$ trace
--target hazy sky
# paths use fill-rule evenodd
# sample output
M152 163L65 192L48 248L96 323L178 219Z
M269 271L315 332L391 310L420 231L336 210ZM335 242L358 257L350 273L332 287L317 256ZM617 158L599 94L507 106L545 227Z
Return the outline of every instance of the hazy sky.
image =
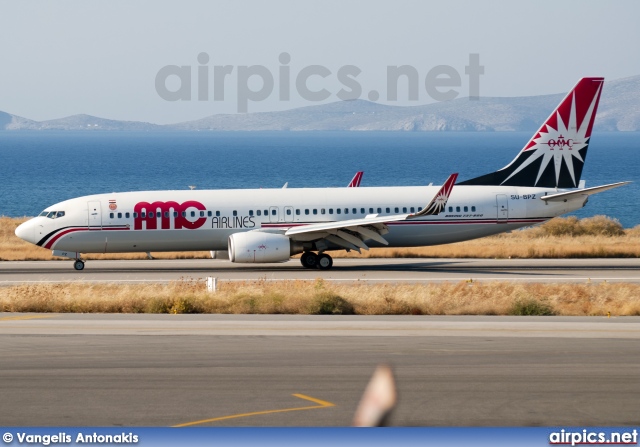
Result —
M262 101L248 102L248 111L279 110L320 103L306 100L296 92L295 79L306 65L324 66L330 75L309 77L309 90L325 89L332 95L322 102L338 101L336 95L343 86L336 76L341 66L354 65L362 71L355 79L362 88L364 100L372 89L380 92L379 102L386 103L386 66L411 65L419 75L419 101L408 101L404 78L399 85L397 105L433 103L424 86L426 75L434 66L449 65L461 76L460 96L468 95L468 76L464 73L471 53L478 53L485 73L480 78L480 96L515 96L567 92L581 76L603 76L611 80L640 74L640 1L436 1L187 1L132 0L0 1L0 110L36 120L52 119L80 113L115 119L170 123L200 118L215 113L237 113L238 105L239 66L262 65L274 77L274 91ZM159 97L155 86L158 70L167 65L192 66L191 101L168 101ZM290 54L291 95L289 101L279 100L280 53ZM208 72L209 100L198 102L198 55L203 52L209 54ZM233 66L224 86L225 100L214 101L214 65ZM177 89L181 84L175 75L165 82L168 89ZM253 76L248 85L258 91L263 83Z

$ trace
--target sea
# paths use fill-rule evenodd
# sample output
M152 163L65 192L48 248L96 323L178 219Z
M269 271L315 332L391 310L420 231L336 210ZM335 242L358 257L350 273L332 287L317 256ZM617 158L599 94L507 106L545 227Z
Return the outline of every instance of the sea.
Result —
M441 184L452 172L458 172L461 181L500 169L512 160L531 137L530 132L167 132L40 131L0 131L0 215L15 217L36 215L47 206L70 198L98 193L151 190L187 190L190 185L200 189L263 188L300 187L346 187L356 171L364 171L361 187ZM640 225L640 132L599 132L593 134L582 176L588 187L621 181L635 182L620 188L592 196L586 207L574 214L580 217L606 215L617 219L627 228Z

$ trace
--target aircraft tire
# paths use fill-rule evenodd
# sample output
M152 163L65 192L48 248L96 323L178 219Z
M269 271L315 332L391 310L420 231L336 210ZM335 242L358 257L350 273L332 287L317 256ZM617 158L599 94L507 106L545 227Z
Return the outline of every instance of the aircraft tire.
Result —
M74 263L74 269L78 271L80 271L84 269L84 265L85 265L83 261L81 260L76 260Z
M332 268L333 262L332 258L330 255L323 253L318 258L317 264L319 269L324 270L328 270Z
M301 257L300 260L301 260L301 264L306 268L312 269L318 267L318 255L312 252L304 252Z

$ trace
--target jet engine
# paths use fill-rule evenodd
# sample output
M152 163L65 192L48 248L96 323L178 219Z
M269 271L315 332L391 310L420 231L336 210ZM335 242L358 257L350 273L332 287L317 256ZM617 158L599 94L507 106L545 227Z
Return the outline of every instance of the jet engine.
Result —
M294 242L288 237L281 234L268 233L260 231L249 231L251 232L235 233L229 236L228 243L228 248L229 258L232 262L239 263L262 263L285 262L289 260L290 256L303 251L302 245Z

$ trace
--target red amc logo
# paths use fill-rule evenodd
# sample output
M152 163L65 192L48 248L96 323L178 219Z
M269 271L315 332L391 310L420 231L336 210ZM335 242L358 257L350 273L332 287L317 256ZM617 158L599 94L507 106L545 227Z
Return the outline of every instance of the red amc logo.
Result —
M570 150L572 150L573 146L573 139L565 139L561 134L557 140L551 139L546 143L542 144L547 144L550 148L552 150L557 147L561 150L562 150L566 147Z
M188 208L194 208L200 211L206 210L204 205L195 201L187 201L181 204L173 201L163 202L152 202L154 203L142 202L137 203L134 207L134 213L136 213L134 219L134 230L143 230L143 222L146 223L146 230L158 229L158 221L160 221L161 229L171 229L171 221L173 218L174 224L174 229L196 229L202 227L206 221L206 217L199 217L194 221L188 220L189 215Z

